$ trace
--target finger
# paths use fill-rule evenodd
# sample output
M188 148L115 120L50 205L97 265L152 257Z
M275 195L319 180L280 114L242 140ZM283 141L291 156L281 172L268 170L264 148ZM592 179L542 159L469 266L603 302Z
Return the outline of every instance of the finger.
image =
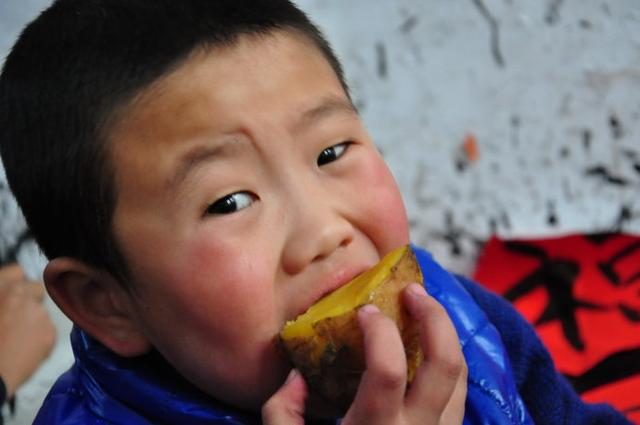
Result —
M304 406L308 393L305 381L296 369L292 369L287 379L283 385L262 407L262 417L264 425L304 425Z
M24 272L21 266L16 263L10 263L12 264L5 265L0 268L0 281L12 282L15 281L24 280L25 276L24 277Z
M464 358L462 354L458 337L454 327L445 310L435 299L427 295L422 285L413 284L403 293L405 305L412 316L419 322L420 332L420 341L424 356L423 363L416 373L406 400L407 410L417 416L432 415L440 416L451 398L458 381L465 368Z
M401 410L406 389L406 361L402 341L397 327L393 321L378 310L376 306L368 305L361 308L358 313L359 322L364 338L366 369L361 380L353 403L347 414L347 423L386 424L391 423Z
M24 284L27 288L29 295L31 296L38 301L42 301L44 299L45 293L45 289L43 284L39 283L31 282L29 282Z
M442 423L449 424L457 423L462 423L464 416L467 391L467 376L468 372L466 366L465 366L458 380L453 393L442 415Z

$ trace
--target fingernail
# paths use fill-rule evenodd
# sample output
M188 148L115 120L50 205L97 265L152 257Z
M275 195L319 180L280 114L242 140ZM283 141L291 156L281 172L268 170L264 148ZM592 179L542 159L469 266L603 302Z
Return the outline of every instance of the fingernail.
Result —
M286 379L285 384L288 383L294 379L298 374L298 373L297 369L293 368L289 373Z
M423 286L415 283L412 284L408 286L408 288L409 293L413 296L418 297L423 297L427 294Z
M367 315L375 313L380 311L378 307L374 305L370 304L367 304L363 306L358 310L359 314Z

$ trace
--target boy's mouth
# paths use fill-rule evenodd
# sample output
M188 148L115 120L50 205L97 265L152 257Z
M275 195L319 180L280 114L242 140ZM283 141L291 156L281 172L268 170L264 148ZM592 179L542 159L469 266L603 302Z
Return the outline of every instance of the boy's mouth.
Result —
M328 275L316 281L310 295L295 313L293 317L287 318L287 320L293 320L305 312L314 304L332 292L348 283L356 277L369 269L370 266L363 265L357 266L352 266L333 269Z

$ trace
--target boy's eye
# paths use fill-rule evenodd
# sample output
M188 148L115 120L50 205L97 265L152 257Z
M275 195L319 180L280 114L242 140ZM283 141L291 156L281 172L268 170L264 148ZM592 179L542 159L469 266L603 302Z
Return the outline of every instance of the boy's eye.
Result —
M234 213L250 206L255 200L255 196L248 192L236 192L219 199L207 207L205 214L218 215Z
M334 161L340 158L346 151L351 143L352 142L346 141L327 148L322 151L317 160L317 165L321 166Z

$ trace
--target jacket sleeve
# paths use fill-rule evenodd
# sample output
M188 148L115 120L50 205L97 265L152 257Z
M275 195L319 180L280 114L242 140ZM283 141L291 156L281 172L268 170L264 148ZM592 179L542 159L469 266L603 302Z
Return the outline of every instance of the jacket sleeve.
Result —
M582 401L566 379L556 371L552 358L537 335L534 329L512 306L508 301L497 295L486 290L479 285L463 277L458 278L498 330L508 353L512 366L517 388L535 423L540 424L576 424L585 425L608 424L632 424L624 416L607 404L588 404Z

